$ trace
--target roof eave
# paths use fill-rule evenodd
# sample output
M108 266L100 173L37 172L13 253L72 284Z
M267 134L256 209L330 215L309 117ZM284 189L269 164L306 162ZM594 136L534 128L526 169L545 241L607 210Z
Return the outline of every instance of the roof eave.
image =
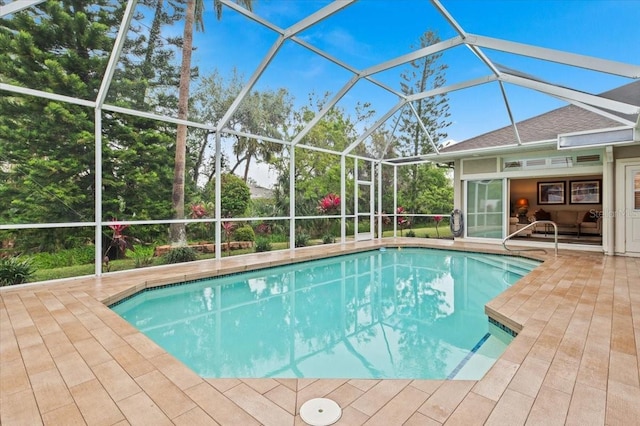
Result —
M549 148L557 148L557 139L552 139L540 141L524 143L520 145L516 143L506 145L491 147L465 150L452 152L450 153L441 151L439 154L428 154L422 157L425 160L438 163L453 161L459 159L465 159L471 157L486 157L504 154L509 154L515 152L523 152L541 150Z

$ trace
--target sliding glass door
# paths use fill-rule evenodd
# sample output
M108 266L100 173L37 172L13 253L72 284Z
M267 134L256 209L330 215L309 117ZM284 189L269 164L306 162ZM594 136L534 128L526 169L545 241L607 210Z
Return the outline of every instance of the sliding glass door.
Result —
M474 180L466 182L466 196L467 216L465 221L465 225L467 229L466 236L469 237L492 238L503 238L504 219L505 211L504 205L505 193L505 179L492 179L490 180Z

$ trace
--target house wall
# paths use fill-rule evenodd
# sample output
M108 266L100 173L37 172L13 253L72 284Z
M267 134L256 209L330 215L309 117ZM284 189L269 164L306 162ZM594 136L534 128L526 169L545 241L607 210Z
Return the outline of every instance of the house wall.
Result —
M475 174L494 173L498 172L498 158L493 157L491 158L486 158L476 159L464 160L463 165L463 173L466 175Z
M462 209L466 216L468 207L464 204L465 181L496 179L508 179L509 185L506 196L506 203L504 229L508 230L508 217L518 214L510 206L523 197L529 200L528 216L532 216L535 211L541 208L548 211L576 211L603 210L604 191L601 195L601 202L597 204L570 204L570 181L602 179L601 192L607 187L606 182L612 185L610 175L604 176L604 166L607 158L605 149L597 148L595 149L563 150L551 149L490 156L479 158L460 159L455 161L454 186L454 206ZM554 205L538 205L538 182L565 182L565 203ZM619 155L634 156L636 151L629 146L626 150L620 150ZM522 167L512 167L512 164L522 162ZM595 160L590 160L588 156L595 156Z
M622 145L614 148L613 152L615 160L616 159L636 158L640 157L640 145L632 145L628 146L626 145Z

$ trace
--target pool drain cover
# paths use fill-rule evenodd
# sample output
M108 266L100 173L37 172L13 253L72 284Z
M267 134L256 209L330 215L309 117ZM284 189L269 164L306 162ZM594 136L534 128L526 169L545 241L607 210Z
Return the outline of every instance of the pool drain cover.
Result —
M300 415L303 421L309 425L314 426L325 426L332 425L340 419L342 411L338 404L334 401L326 398L316 398L308 401L303 404L300 409Z

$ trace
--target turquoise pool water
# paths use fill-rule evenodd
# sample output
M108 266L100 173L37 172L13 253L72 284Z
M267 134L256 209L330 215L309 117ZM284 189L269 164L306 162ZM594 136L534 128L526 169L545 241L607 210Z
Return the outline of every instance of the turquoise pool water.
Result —
M537 265L535 261L514 257L418 248L389 248L231 275L144 291L110 308L200 375L207 378L258 378L267 377L290 378L349 378L480 379L506 347L513 337L489 323L484 311L485 304Z

